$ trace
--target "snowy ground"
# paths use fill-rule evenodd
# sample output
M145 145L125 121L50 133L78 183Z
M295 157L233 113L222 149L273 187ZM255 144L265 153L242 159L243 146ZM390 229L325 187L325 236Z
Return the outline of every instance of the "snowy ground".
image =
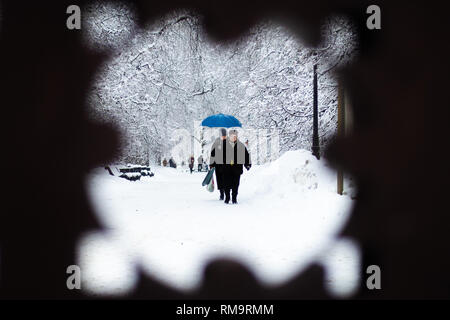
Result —
M351 197L336 195L336 174L326 167L323 160L317 161L307 150L289 151L274 163L254 167L242 176L237 205L227 205L218 200L218 192L211 193L200 185L206 173L190 174L183 170L169 168L153 167L155 177L143 177L140 181L132 182L110 175L102 168L92 171L87 181L93 204L107 232L84 235L80 242L79 261L82 272L83 289L98 294L110 293L121 294L133 289L136 281L135 267L139 265L151 275L170 285L180 289L192 289L199 284L205 263L216 257L233 257L253 270L258 278L266 284L276 284L287 280L313 261L320 261L326 268L327 274L326 285L336 294L346 295L358 284L357 271L359 267L358 249L348 239L338 240L334 237L347 221L352 202Z

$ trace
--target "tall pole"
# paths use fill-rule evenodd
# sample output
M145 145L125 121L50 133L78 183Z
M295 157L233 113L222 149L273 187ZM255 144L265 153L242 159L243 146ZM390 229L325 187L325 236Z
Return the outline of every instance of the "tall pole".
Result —
M338 113L337 134L338 138L344 137L346 124L345 121L346 115L345 108L346 110L345 101L345 94L342 82L343 81L339 80L338 85ZM344 190L344 175L342 169L338 169L337 176L337 193L342 195Z
M313 135L312 150L312 154L318 159L320 159L319 132L318 134L318 96L317 75L317 64L315 64L314 67L313 93Z

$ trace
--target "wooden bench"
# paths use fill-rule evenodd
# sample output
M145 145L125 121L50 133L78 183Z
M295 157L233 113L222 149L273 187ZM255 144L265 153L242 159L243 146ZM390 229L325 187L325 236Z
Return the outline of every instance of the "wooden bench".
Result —
M122 178L124 178L130 181L135 181L139 180L143 176L147 176L151 177L155 175L152 171L151 173L151 168L147 166L135 166L117 167L113 167L113 170L110 166L106 166L105 168L109 173L110 175L114 176L118 176ZM113 173L116 172L116 174Z

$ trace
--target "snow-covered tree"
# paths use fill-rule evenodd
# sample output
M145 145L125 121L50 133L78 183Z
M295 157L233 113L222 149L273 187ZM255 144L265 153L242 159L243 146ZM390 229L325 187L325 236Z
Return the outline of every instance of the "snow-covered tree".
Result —
M163 157L168 157L173 147L180 144L180 138L184 144L206 143L196 136L204 131L195 130L195 123L209 115L220 112L235 115L247 128L258 129L261 135L264 131L279 133L279 144L282 152L287 150L310 147L312 138L312 109L313 65L318 64L319 80L320 143L325 146L336 130L337 84L331 75L334 68L350 61L355 52L356 36L351 25L342 18L330 18L324 23L322 44L317 48L308 48L302 45L299 39L285 27L270 21L263 21L233 43L225 45L211 42L203 30L200 16L193 12L177 11L163 17L142 29L137 29L132 9L124 5L97 3L89 6L84 29L87 46L103 50L110 49L111 56L98 75L90 96L91 114L96 120L114 122L123 132L123 147L119 161L137 163L160 162ZM184 130L186 137L180 137L179 130Z

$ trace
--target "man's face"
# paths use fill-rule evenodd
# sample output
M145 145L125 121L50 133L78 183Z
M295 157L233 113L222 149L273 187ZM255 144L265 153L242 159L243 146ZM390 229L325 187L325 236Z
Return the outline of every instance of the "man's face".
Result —
M231 136L230 134L230 139L232 142L236 142L237 138L237 135L233 134Z

